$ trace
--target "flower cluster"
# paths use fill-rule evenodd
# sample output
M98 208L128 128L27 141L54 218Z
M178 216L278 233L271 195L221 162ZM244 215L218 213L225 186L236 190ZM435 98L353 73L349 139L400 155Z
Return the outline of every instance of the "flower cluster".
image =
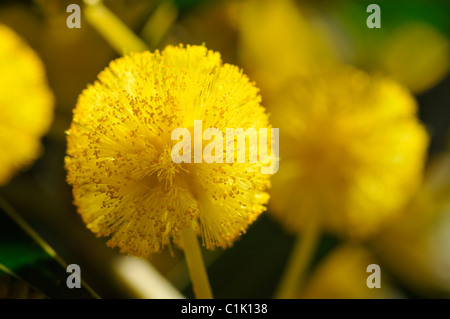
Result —
M282 162L279 172L274 176L271 203L274 214L291 230L301 230L308 214L319 214L322 226L327 230L357 237L367 237L398 213L415 192L420 184L428 140L426 132L416 117L417 107L415 100L405 88L383 76L372 76L347 66L314 76L293 81L272 105L274 126L280 126L281 145L280 154Z

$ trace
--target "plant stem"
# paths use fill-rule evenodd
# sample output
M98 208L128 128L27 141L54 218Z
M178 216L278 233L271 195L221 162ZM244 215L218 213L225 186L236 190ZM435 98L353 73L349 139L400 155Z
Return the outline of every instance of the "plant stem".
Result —
M316 249L320 233L319 220L318 216L310 216L308 224L303 232L298 234L296 240L295 244L288 261L287 266L283 274L276 292L275 298L282 299L293 298L294 294L302 287L305 272L309 266Z
M181 233L181 238L183 245L185 256L187 262L188 268L193 286L194 293L197 299L211 299L213 298L207 274L206 270L201 253L200 247L197 238L196 233L191 229L183 229Z
M87 20L105 39L116 51L118 53L122 55L131 52L140 52L148 50L148 46L137 36L119 19L106 7L99 1L93 3L95 4L90 4L90 1L86 1L86 6L84 10L85 16Z
M151 49L157 48L167 33L171 28L176 20L178 13L176 6L170 1L161 1L160 3L144 25L140 34L143 39L148 43Z

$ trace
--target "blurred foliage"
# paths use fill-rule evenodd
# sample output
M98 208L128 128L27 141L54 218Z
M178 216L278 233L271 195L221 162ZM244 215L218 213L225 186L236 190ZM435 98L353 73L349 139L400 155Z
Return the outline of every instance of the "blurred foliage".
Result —
M12 275L37 288L50 298L92 298L96 296L90 289L83 284L80 289L69 289L66 284L66 280L68 276L65 265L60 258L26 223L9 205L0 198L0 269L7 274ZM18 285L18 288L27 291L24 285Z
M36 289L31 287L25 282L13 277L6 273L3 273L0 269L0 299L43 299L47 297Z

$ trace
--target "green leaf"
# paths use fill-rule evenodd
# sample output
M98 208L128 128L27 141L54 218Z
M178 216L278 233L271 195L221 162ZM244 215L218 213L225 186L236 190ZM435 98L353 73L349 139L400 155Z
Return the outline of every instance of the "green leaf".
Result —
M66 284L67 277L71 274L66 272L67 266L56 253L1 197L0 200L0 270L22 280L51 298L81 298L85 299L98 298L97 294L88 286L82 281L81 288L68 288Z

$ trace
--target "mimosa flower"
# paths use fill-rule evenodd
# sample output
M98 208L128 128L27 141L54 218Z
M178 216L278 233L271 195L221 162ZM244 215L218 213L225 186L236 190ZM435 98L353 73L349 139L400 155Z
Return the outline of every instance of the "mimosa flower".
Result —
M53 115L53 96L47 84L44 67L41 61L34 51L13 31L6 26L0 25L0 145L0 185L6 184L17 171L32 163L39 155L41 151L40 138L48 131Z
M362 245L348 244L344 244L334 249L320 261L319 265L314 270L304 290L297 296L303 299L388 299L403 297L402 295L396 290L389 281L386 273L380 263L379 259ZM374 264L380 264L381 268L380 283L380 288L370 289L367 285L367 280L372 272L367 272L367 266Z
M319 72L335 64L338 58L331 36L319 19L320 18L307 8L300 9L295 1L289 0L248 0L242 2L238 18L239 45L238 52L242 63L259 85L266 100L271 97L293 77L298 75L305 76Z
M261 174L261 163L173 163L171 156L172 147L178 142L171 139L172 130L180 127L192 130L195 120L203 120L203 131L211 127L216 127L224 133L226 128L268 128L268 117L260 103L259 91L236 66L222 63L219 53L207 50L204 46L168 47L161 52L134 53L114 61L98 75L98 80L81 94L74 112L73 122L68 132L68 145L66 161L67 179L73 187L74 200L79 212L90 229L99 236L111 236L108 245L120 247L121 251L139 256L146 256L163 248L172 239L176 239L182 229L193 229L202 235L203 241L207 248L230 246L265 209L269 197L265 190L269 185L269 175Z
M426 177L422 187L410 203L404 207L403 212L396 222L391 224L371 240L371 246L385 265L404 285L418 294L430 295L439 298L448 298L450 294L450 161L450 153L447 152L434 157L429 162L427 166Z
M384 71L400 82L405 85L414 93L421 93L432 87L441 81L448 73L450 69L450 42L447 36L441 33L430 25L422 23L409 23L399 27L392 33L388 39L380 48L379 61L374 62L379 64L379 69Z
M309 214L317 214L322 228L326 230L356 237L366 237L375 232L382 224L394 217L416 191L421 179L428 139L425 130L416 117L417 108L415 100L402 86L384 77L376 75L372 76L352 68L345 68L294 82L270 105L274 124L280 127L280 145L292 145L280 149L280 157L283 164L273 180L272 203L273 212L292 232L301 230Z

